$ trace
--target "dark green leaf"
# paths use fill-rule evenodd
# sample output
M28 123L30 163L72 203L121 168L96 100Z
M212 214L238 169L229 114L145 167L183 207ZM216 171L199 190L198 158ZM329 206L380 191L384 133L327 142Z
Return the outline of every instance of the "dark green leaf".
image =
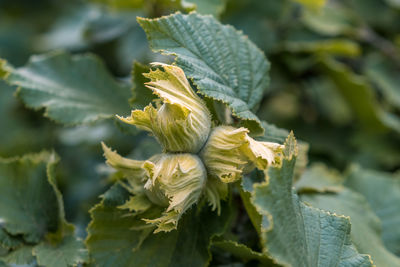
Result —
M216 241L213 241L212 245L232 254L234 256L246 262L252 260L256 260L260 262L262 264L266 266L281 266L279 265L278 265L270 258L265 254L258 252L254 251L243 244L240 244L234 241L230 240L220 240Z
M113 187L112 191L105 194L102 202L91 211L92 219L88 229L89 235L86 241L90 253L95 262L96 266L116 266L125 267L132 266L133 262L136 266L205 266L210 260L210 254L208 250L210 245L211 238L215 235L221 234L224 230L228 219L230 209L225 205L220 216L205 207L200 211L195 207L186 213L180 221L178 229L167 233L163 233L151 234L153 228L132 229L137 222L134 216L125 210L119 209L115 206L123 204L125 200L117 195L124 195L122 187Z
M149 66L143 65L135 61L133 65L132 76L132 82L133 86L132 91L132 97L130 101L134 109L144 109L144 107L148 105L151 101L157 97L153 93L153 91L146 87L145 87L144 83L150 81L142 75L143 73L147 73L151 70Z

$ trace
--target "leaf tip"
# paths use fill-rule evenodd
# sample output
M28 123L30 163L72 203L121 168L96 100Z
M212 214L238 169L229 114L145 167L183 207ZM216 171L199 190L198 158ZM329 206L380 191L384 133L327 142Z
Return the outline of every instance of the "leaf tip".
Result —
M289 160L290 160L294 157L297 157L298 153L298 151L297 142L295 137L293 131L291 131L286 139L284 143L284 148L283 153L285 158Z
M5 59L1 59L0 57L0 79L6 80L7 78L10 74L11 70L11 68L8 64L8 63Z

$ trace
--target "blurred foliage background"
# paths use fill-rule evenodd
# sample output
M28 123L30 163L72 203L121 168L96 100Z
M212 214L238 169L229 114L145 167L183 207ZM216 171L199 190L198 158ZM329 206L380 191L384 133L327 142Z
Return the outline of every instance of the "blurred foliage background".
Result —
M279 127L294 131L296 137L309 144L309 163L322 162L331 167L345 172L350 166L357 165L363 168L395 173L400 166L400 0L332 0L328 1L256 0L101 0L86 1L36 0L0 0L0 56L16 67L23 66L31 55L54 50L66 50L72 53L94 53L103 59L108 69L122 80L132 84L130 76L134 60L143 64L155 61L171 62L171 58L161 56L150 51L144 32L136 21L136 16L157 17L177 11L185 13L195 9L200 13L215 16L223 23L232 25L241 30L262 49L271 63L270 86L266 91L257 114L259 118ZM85 229L89 221L88 211L98 200L98 196L106 190L109 172L104 163L100 141L105 141L122 154L132 154L137 159L144 159L159 149L151 137L132 128L124 127L112 121L103 121L87 126L65 127L43 117L43 110L29 110L13 95L16 89L0 80L0 157L6 157L53 148L62 159L57 170L68 220L78 226L79 236L86 237Z

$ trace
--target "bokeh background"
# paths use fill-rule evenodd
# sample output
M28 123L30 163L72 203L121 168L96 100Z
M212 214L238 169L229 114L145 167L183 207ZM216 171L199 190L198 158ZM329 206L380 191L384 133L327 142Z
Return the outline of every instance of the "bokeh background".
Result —
M100 57L114 76L128 83L132 83L130 75L134 61L144 64L155 61L172 62L170 58L151 52L145 34L136 21L136 16L157 17L178 11L186 13L197 8L197 12L217 17L222 23L229 24L242 31L264 52L271 63L270 86L266 89L257 115L261 119L284 129L293 130L298 139L309 145L308 163L321 162L342 172L355 164L364 168L394 173L400 168L400 0L332 0L328 1L256 0L193 0L183 1L161 0L97 0L89 1L35 0L0 0L0 56L16 67L24 66L31 55L44 53L55 50L66 50L72 53L94 53ZM100 144L103 140L124 155L131 155L138 159L144 159L160 150L158 144L145 133L123 126L112 121L103 121L85 126L65 127L42 116L44 111L27 109L20 100L14 96L15 88L0 80L0 157L8 157L47 149L56 151L62 159L57 170L60 187L63 193L68 221L75 223L80 237L85 237L89 217L88 210L98 201L98 197L108 186L109 169L105 166Z

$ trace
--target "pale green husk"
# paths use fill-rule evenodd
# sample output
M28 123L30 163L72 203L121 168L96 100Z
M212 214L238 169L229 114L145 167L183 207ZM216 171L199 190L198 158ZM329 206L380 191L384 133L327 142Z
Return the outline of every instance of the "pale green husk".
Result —
M130 117L125 118L119 117L124 122L135 125L139 128L153 133L156 138L167 152L184 152L197 153L205 143L209 134L211 125L210 114L204 102L192 89L182 69L176 66L157 63L153 63L154 66L162 66L163 70L158 69L144 75L152 81L145 84L150 89L161 99L155 103L155 108L151 103L142 110L133 110Z

